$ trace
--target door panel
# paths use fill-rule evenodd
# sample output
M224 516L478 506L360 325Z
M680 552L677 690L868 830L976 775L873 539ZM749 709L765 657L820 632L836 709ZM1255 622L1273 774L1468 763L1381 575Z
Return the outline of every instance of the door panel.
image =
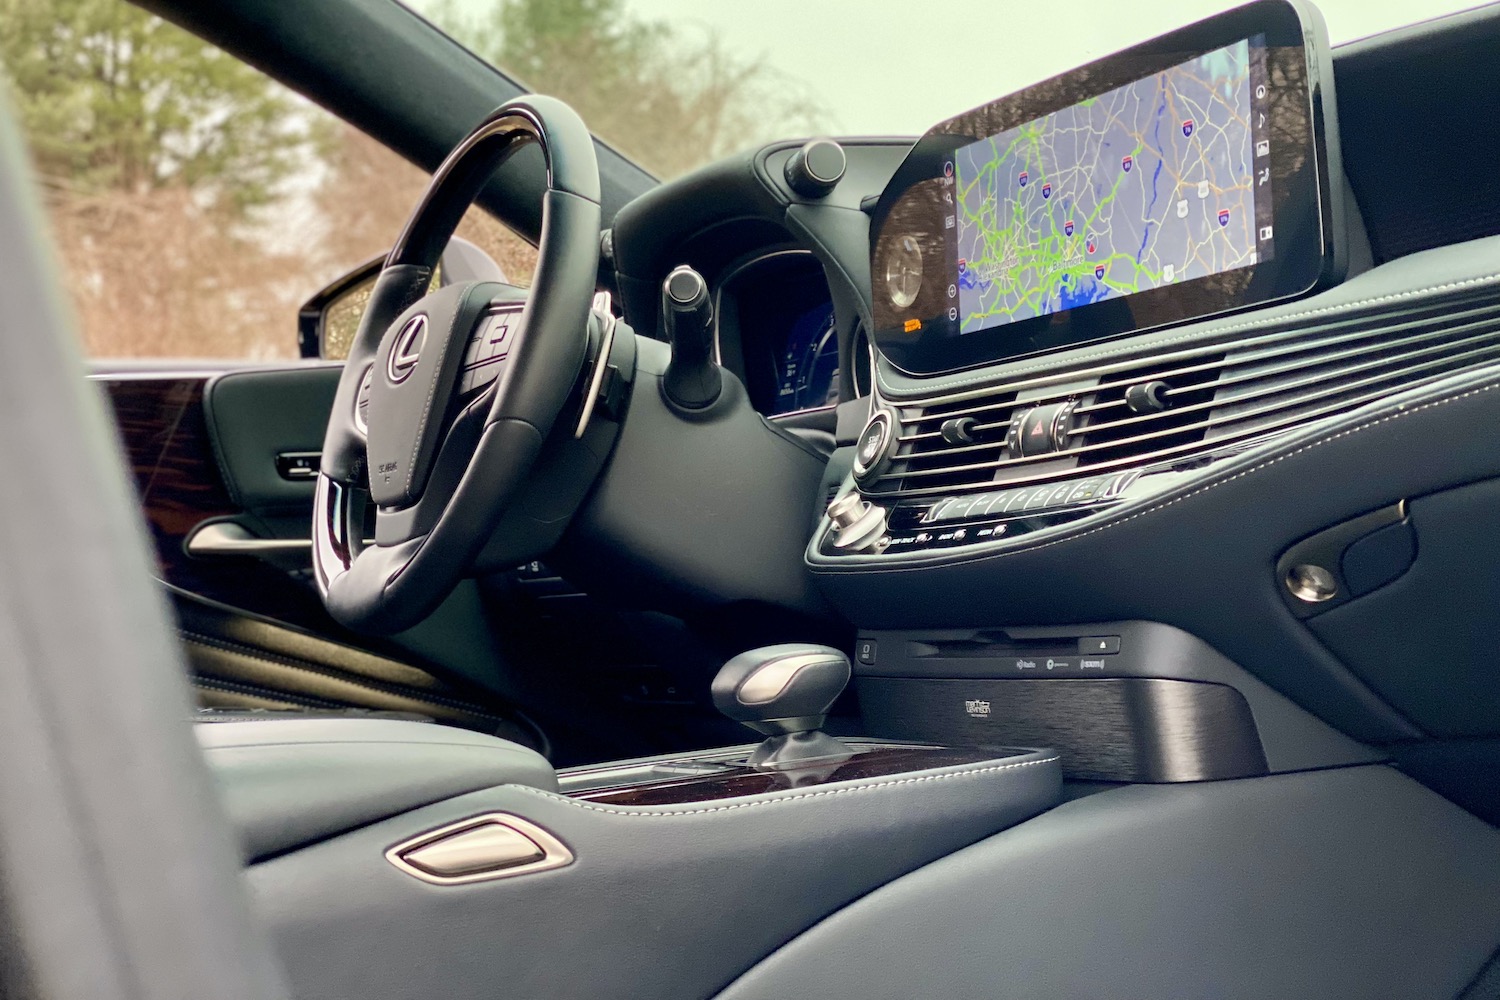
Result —
M173 587L225 604L320 631L333 624L313 595L282 571L250 558L199 560L186 555L185 540L202 522L243 514L230 495L219 472L204 407L205 390L213 372L153 375L135 372L96 376L113 408L153 544L160 578ZM311 491L309 487L306 511L311 517Z
M310 583L310 556L297 549L269 561L249 554L190 555L190 543L205 525L233 525L248 538L306 540L313 504L312 476L287 478L276 468L279 455L314 455L320 446L339 371L337 366L315 365L281 369L241 369L151 373L138 370L95 374L114 411L155 551L158 576L167 586L201 706L216 708L399 711L500 735L534 746L546 743L539 730L496 694L495 658L481 655L483 670L466 661L440 668L447 646L484 652L483 622L469 597L467 616L449 608L439 636L375 639L347 632L328 616Z
M275 370L229 371L209 380L203 393L205 416L220 471L231 500L274 537L307 539L317 460L343 366L321 364Z

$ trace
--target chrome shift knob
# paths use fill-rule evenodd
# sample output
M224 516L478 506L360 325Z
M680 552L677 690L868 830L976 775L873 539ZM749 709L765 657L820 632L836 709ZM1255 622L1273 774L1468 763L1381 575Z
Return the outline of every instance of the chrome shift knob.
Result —
M715 705L724 715L770 737L818 730L823 725L828 709L843 691L851 676L849 658L837 648L810 644L792 643L758 648L735 656L722 667L712 684L712 695Z

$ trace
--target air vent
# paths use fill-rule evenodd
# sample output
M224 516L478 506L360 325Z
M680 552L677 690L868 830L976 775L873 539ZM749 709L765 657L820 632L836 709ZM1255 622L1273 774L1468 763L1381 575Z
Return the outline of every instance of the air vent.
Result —
M1125 460L1146 456L1156 452L1185 449L1204 440L1208 431L1202 416L1202 406L1212 403L1223 357L1221 352L1182 368L1155 365L1104 375L1099 381L1097 391L1084 398L1073 412L1075 430L1068 444L1078 449L1079 466L1114 466Z
M1065 371L1012 383L1002 389L972 390L901 408L897 453L884 474L865 488L869 493L918 497L1066 479L1086 468L1091 472L1190 463L1344 412L1453 372L1500 362L1500 302L1471 300L1466 303L1369 312L1313 326L1277 329L1253 339L1162 353L1153 358ZM1051 447L1029 448L1011 436L1013 417L1019 431L1037 432ZM1025 421L1047 424L1045 434Z

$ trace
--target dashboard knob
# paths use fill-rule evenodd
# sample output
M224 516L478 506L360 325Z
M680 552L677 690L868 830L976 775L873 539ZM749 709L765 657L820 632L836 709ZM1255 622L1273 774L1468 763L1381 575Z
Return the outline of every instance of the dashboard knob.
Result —
M713 313L707 284L703 276L686 264L673 269L662 283L662 311L663 325L673 352L662 382L662 390L670 404L682 410L695 411L706 408L718 399L722 390L722 375L713 355L714 344Z
M841 529L845 528L859 520L869 506L856 491L852 491L836 499L828 507L826 513L836 528Z
M886 537L887 515L883 507L865 501L857 491L850 491L830 503L825 513L832 525L831 542L836 549L852 553L883 550L888 541Z
M822 198L829 194L843 177L846 167L846 156L840 144L830 139L821 138L811 140L797 150L787 162L784 171L786 181L794 192L806 198Z

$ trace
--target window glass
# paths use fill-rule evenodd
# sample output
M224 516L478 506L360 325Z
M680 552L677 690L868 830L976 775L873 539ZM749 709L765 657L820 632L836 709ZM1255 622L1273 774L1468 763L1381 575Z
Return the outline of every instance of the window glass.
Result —
M374 140L213 46L121 0L5 0L0 3L0 68L26 132L88 354L96 358L289 359L297 357L297 307L321 287L390 246L427 184L426 174ZM516 283L529 283L535 249L484 212L471 209L459 233L487 251Z
M526 87L568 100L598 135L661 178L672 178L703 163L762 141L827 132L840 135L918 135L951 116L1158 35L1241 4L1246 0L1084 0L971 3L950 9L906 0L754 0L403 0L407 5ZM1474 0L1316 0L1336 43L1474 6Z

